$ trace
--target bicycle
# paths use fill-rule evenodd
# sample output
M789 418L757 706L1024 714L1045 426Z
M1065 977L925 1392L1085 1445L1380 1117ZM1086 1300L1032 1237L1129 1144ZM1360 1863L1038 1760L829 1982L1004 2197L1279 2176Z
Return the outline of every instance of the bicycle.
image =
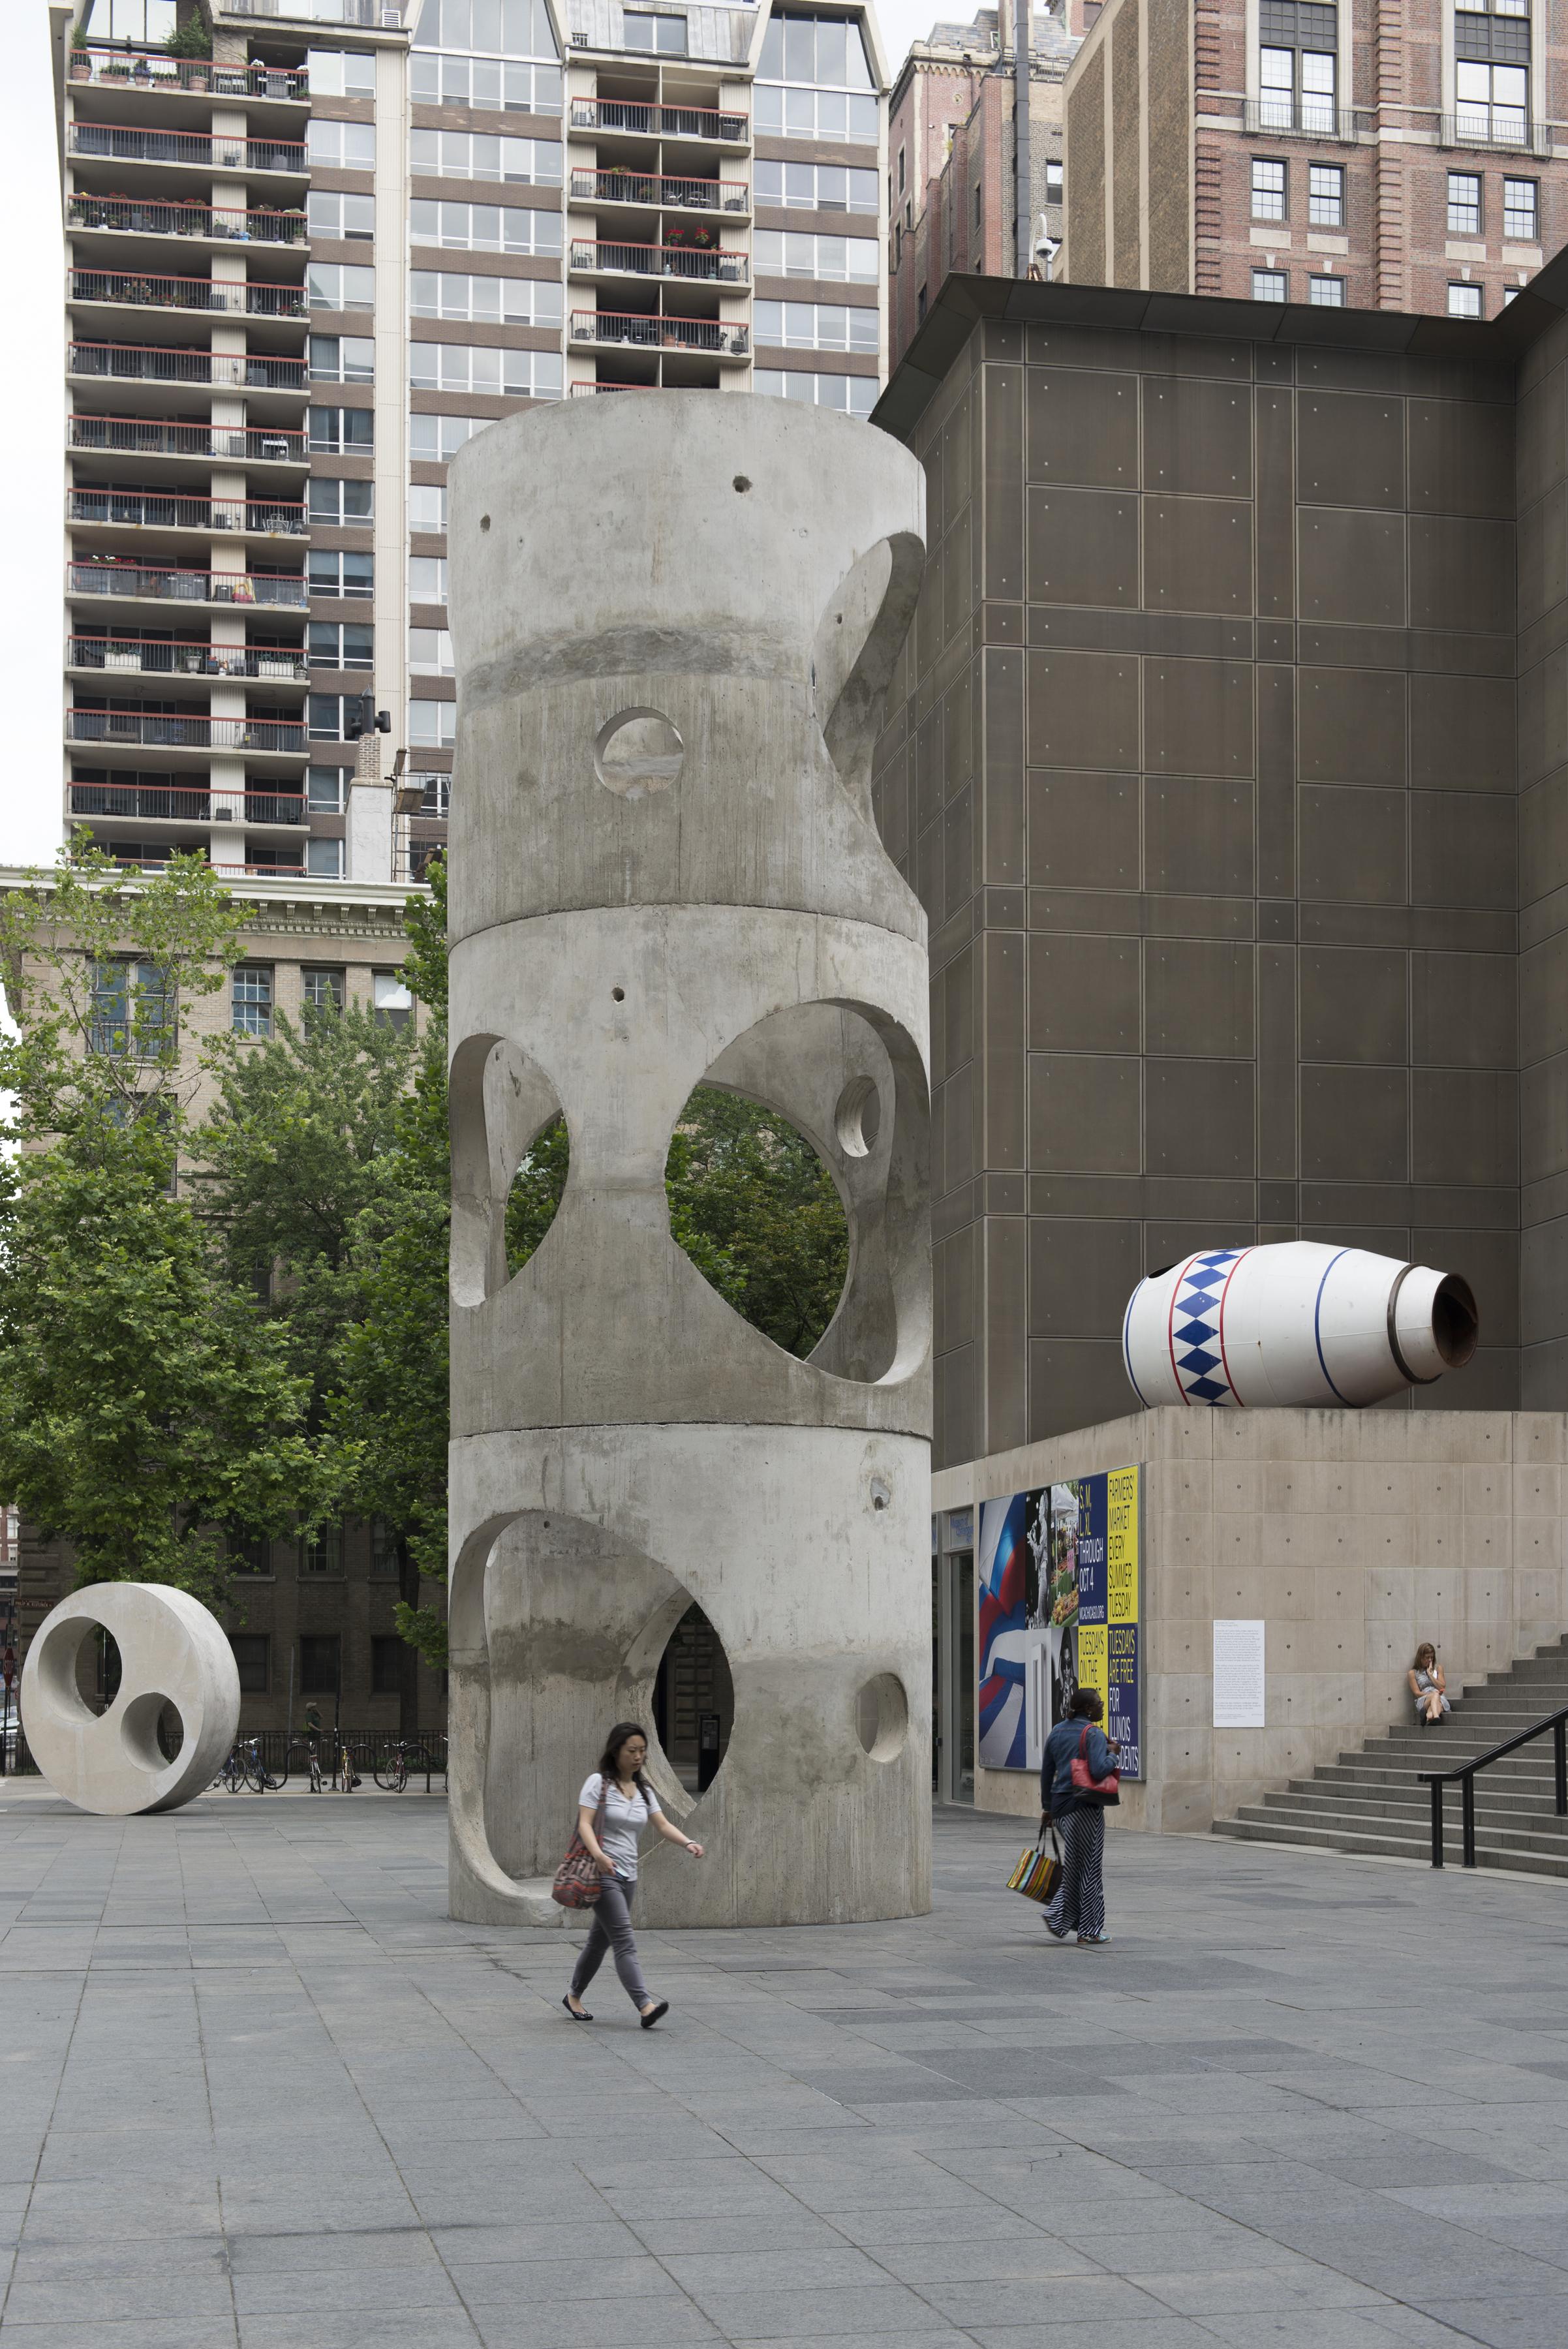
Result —
M321 1765L318 1741L314 1738L294 1738L290 1744L291 1754L296 1746L304 1745L306 1752L306 1771L308 1780L308 1792L313 1795L320 1795L324 1790L324 1779Z
M410 1772L409 1760L410 1749L405 1742L400 1739L390 1742L375 1766L374 1774L377 1785L384 1790L400 1793L407 1788Z
M355 1770L348 1743L342 1743L337 1765L334 1775L334 1788L347 1794L351 1793L361 1784L359 1774Z
M213 1786L222 1785L231 1794L236 1794L244 1786L255 1792L278 1791L286 1785L288 1774L286 1761L279 1770L273 1770L263 1759L259 1736L235 1743L213 1783Z

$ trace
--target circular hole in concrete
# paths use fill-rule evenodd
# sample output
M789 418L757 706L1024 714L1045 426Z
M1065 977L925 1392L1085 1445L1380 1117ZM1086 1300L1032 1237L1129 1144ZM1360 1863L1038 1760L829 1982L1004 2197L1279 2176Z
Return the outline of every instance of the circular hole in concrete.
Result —
M96 1626L92 1650L95 1682L94 1692L101 1710L107 1712L115 1704L120 1692L122 1670L120 1651L112 1633L102 1624Z
M594 765L598 781L617 796L633 802L670 789L679 778L683 764L684 748L679 732L664 714L648 708L633 708L619 712L601 728L595 739Z
M874 1147L880 1129L881 1112L879 1095L875 1081L867 1076L852 1079L841 1093L835 1112L835 1129L840 1147L849 1157L866 1157Z
M618 1003L625 1000L625 988L618 987L614 987L611 991L613 1000Z
M165 1693L156 1691L143 1691L129 1700L119 1717L119 1737L128 1757L140 1767L156 1773L165 1769L171 1757L164 1752L159 1734L161 1717L170 1707Z
M831 1175L809 1142L788 1121L736 1092L704 1084L691 1094L672 1135L665 1173L672 1236L699 1270L740 1315L785 1351L804 1360L815 1348L837 1309L848 1269L848 1233L844 1209Z
M857 1723L860 1744L872 1760L881 1763L893 1761L903 1749L909 1731L909 1705L903 1684L894 1673L880 1673L862 1685L857 1695Z
M733 478L732 488L738 493L744 493L750 491L753 485L751 480L746 476L739 474Z
M508 1278L522 1269L545 1238L557 1212L569 1169L569 1144L565 1118L559 1113L540 1131L521 1162L508 1195L505 1217L505 1249Z
M488 533L492 527L490 514L483 514L480 519L479 526L482 533Z
M734 1700L730 1665L719 1635L701 1608L693 1603L680 1619L668 1640L655 1674L653 1702L654 1728L667 1762L690 1794L701 1794L711 1785L726 1753L733 1723Z

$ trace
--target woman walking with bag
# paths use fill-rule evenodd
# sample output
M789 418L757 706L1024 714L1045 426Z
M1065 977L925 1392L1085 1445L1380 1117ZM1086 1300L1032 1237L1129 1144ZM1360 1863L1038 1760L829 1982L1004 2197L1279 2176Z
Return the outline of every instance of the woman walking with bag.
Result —
M1060 1940L1075 1930L1079 1946L1104 1946L1111 1938L1105 1930L1105 1904L1102 1875L1106 1803L1118 1793L1115 1776L1118 1756L1097 1725L1105 1710L1097 1689L1080 1685L1073 1699L1069 1717L1052 1729L1044 1746L1042 1772L1042 1807L1060 1835L1063 1853L1063 1878L1060 1890L1042 1916L1048 1930ZM1110 1781L1103 1791L1096 1791L1095 1782Z
M679 1844L698 1859L704 1849L669 1821L641 1771L649 1751L646 1732L636 1723L623 1722L611 1728L597 1768L584 1784L579 1797L576 1836L598 1871L599 1882L592 1925L562 2003L571 2019L590 2023L594 2017L581 2005L582 1995L598 1970L607 1948L612 1949L618 1976L639 2012L642 2028L650 2029L669 2012L669 2002L653 2000L643 1980L628 1913L639 1873L639 1838L649 1819L667 1840Z

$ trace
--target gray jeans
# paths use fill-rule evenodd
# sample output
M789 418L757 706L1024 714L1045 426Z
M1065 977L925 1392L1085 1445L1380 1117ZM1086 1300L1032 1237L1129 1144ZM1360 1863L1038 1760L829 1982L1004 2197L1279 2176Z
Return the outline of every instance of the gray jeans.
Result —
M630 1903L636 1889L636 1880L618 1877L601 1878L601 1892L594 1909L588 1938L577 1960L570 1985L572 1996L579 2000L601 1965L607 1949L613 1949L615 1967L622 1986L639 2011L649 2002L649 1995L642 1976L629 1915Z

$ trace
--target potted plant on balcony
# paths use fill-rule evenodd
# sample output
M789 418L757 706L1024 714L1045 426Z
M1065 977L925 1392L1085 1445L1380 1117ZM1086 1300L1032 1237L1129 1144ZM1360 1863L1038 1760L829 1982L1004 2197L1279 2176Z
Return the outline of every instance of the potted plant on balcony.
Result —
M70 78L74 80L90 80L92 76L92 64L88 50L88 43L85 26L78 22L72 36L69 67Z
M203 92L208 88L212 43L211 30L199 10L191 8L164 44L166 53L172 57L189 62L189 69L182 76L186 87L193 91Z

